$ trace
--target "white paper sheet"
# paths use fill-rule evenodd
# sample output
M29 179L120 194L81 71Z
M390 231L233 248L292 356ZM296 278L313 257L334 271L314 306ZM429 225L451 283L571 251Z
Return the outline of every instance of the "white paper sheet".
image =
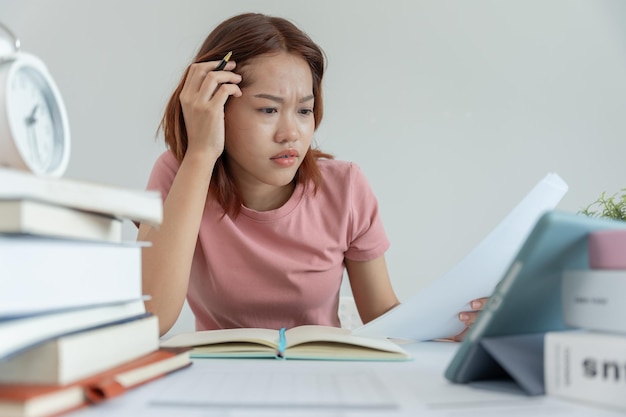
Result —
M153 407L176 407L182 405L207 410L239 409L244 410L273 410L310 411L339 410L355 412L369 410L394 411L399 408L397 402L380 381L375 373L364 370L356 370L300 369L298 373L289 368L279 366L252 374L247 368L232 369L235 367L226 365L222 368L207 369L205 373L197 372L193 378L188 378L162 392L149 403Z
M453 384L444 378L443 371L460 345L456 343L425 342L408 344L406 348L414 355L414 361L397 362L323 361L232 359L196 359L192 366L130 391L121 396L73 413L71 417L332 417L483 417L487 416L552 417L556 416L579 417L614 417L623 416L621 412L593 408L571 401L560 401L549 396L530 397L476 388L466 384Z
M449 271L410 299L382 316L363 326L353 330L355 334L409 339L423 341L454 336L462 331L464 327L458 318L458 312L470 310L469 302L474 299L490 295L499 281L506 271L540 216L547 211L553 209L567 192L569 186L555 173L548 173L488 235L463 259Z

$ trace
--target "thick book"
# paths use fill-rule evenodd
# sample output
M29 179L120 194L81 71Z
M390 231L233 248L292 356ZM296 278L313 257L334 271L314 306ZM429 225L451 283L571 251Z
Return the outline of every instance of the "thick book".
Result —
M122 220L114 217L32 200L19 199L17 200L0 200L0 233L40 235L49 237L116 242L121 242L122 236Z
M544 347L544 373L546 394L565 399L619 409L626 410L626 374L625 370L626 358L626 336L622 335L585 331L546 332Z
M146 316L56 338L27 350L5 361L0 361L0 384L33 384L66 385L88 377L142 356L159 348L159 335L158 320L156 316L147 314Z
M162 222L162 198L160 193L156 191L140 190L98 183L65 178L54 178L38 176L28 172L7 168L0 168L0 199L29 199L98 213L120 218L157 225Z
M396 361L411 360L411 355L396 343L385 338L357 336L347 329L317 325L305 325L287 329L278 330L257 328L245 328L201 331L179 334L161 343L161 347L191 347L191 357L199 358L208 357L267 358L325 360L353 360Z
M39 344L58 337L107 325L145 315L146 311L142 298L132 301L67 310L44 314L20 317L4 318L0 317L0 361L3 361Z
M626 334L626 288L626 270L582 269L578 270L564 270L561 282L561 301L564 321L570 326L579 328L609 332L617 332Z
M137 242L119 243L74 241L21 235L7 236L0 235L0 319L5 317L46 312L55 310L132 300L142 297L141 270L141 247Z
M170 373L191 365L188 351L159 349L132 361L69 385L38 385L0 384L0 415L4 417L43 417L54 416L107 400L123 394L131 389L162 377Z

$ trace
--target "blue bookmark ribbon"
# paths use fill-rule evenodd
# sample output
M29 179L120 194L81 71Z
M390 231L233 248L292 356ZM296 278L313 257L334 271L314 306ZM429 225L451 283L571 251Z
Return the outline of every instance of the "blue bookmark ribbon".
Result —
M279 341L277 351L277 357L280 358L284 358L284 352L286 348L287 343L285 334L286 328L282 327L279 331Z

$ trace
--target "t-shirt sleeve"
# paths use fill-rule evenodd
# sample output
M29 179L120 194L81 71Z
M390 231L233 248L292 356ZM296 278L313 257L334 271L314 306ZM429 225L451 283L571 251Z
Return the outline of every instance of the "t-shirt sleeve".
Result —
M390 246L389 241L383 226L379 211L378 201L370 185L361 169L355 164L351 164L350 175L351 184L349 197L351 205L351 238L348 248L345 253L345 258L356 261L367 261L375 259L383 255Z
M179 164L172 153L170 151L166 151L159 156L152 169L146 189L158 191L161 193L163 201L165 201L179 168Z

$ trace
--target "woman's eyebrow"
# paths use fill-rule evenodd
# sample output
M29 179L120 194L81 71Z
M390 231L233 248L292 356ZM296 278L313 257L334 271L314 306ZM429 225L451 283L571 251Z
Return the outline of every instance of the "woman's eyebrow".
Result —
M277 96L269 94L265 94L261 93L262 94L258 94L254 95L254 97L266 99L274 101L280 103L284 103L285 99L282 97ZM314 95L310 95L306 96L299 100L300 103L306 102L314 99Z

